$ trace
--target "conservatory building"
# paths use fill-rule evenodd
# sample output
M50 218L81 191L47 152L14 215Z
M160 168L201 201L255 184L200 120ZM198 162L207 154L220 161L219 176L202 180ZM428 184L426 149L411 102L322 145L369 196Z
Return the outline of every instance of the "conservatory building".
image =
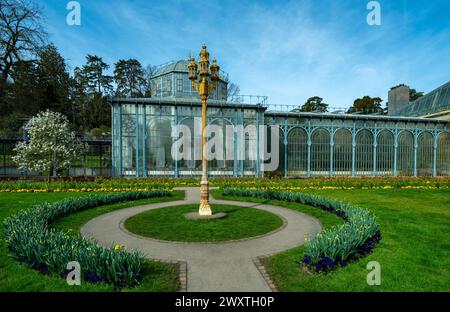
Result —
M221 73L218 85L208 100L207 124L223 130L224 135L218 139L223 141L224 151L229 157L208 160L208 172L210 176L258 177L272 175L291 177L337 176L450 176L450 120L419 117L424 115L423 105L415 104L421 109L416 116L410 111L402 117L400 108L389 116L345 114L339 112L323 113L308 113L296 112L292 107L267 104L267 97L249 96L227 97L227 74ZM188 78L187 61L179 61L161 66L152 79L152 97L135 99L111 99L112 115L112 170L114 176L142 177L159 176L185 177L201 175L201 156L195 146L201 139L201 132L195 131L201 116L201 101ZM187 160L172 157L174 144L180 140L180 134L175 130L180 125L192 130L190 156ZM433 106L443 110L450 109L450 103L435 103L440 99L435 94ZM265 155L269 153L276 154L277 166L268 165L270 161ZM447 88L444 96L438 95L447 102Z

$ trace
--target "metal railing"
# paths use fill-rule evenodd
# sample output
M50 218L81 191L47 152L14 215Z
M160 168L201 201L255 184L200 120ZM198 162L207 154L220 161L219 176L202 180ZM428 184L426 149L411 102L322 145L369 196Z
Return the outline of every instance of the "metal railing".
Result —
M111 176L112 169L111 162L111 139L106 139L98 140L94 139L82 138L81 141L87 145L87 152L69 168L60 173L61 175L74 176L102 176L106 177ZM17 143L23 141L23 138L13 138L0 138L0 177L38 177L43 175L41 173L25 171L18 169L12 158L14 154L13 150Z
M261 105L266 106L268 101L268 97L267 96L255 95L236 95L228 97L227 101L231 103L235 103Z
M267 112L281 112L285 113L292 112L300 112L300 109L302 105L295 105L279 104L275 104L269 103L271 104L267 104L263 105L267 108ZM327 109L325 113L334 114L344 114L347 112L348 108L340 107L327 107ZM324 113L321 111L311 111L311 113Z

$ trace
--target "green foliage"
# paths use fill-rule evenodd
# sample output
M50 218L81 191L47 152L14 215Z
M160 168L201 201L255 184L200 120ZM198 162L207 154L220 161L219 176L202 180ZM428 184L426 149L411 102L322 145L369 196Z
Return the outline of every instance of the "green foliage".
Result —
M223 188L245 188L264 189L293 190L322 189L375 189L379 188L383 189L398 188L416 188L420 189L425 188L450 188L450 178L429 178L417 177L413 178L403 177L390 178L376 177L365 177L357 178L341 177L325 178L321 177L319 178L296 179L288 178L241 178L237 179L227 178L215 178L210 180L211 184Z
M359 98L354 101L353 106L352 106L348 109L347 113L355 113L368 114L381 113L382 109L381 104L383 100L381 98L377 97L364 96L363 98Z
M95 138L100 137L104 134L103 133L102 129L98 128L93 128L92 130L91 128L90 135Z
M302 112L318 112L322 113L327 112L329 104L323 102L323 98L322 98L318 96L308 98L305 104L301 107L299 111Z
M9 91L4 101L4 114L0 114L4 118L12 119L14 123L20 123L20 127L24 123L23 119L38 113L40 110L50 108L55 111L66 114L72 121L74 117L74 112L73 108L70 104L69 92L70 80L68 69L65 61L57 49L52 43L37 50L37 59L33 62L25 60L14 63L10 73L11 81L9 84ZM4 123L4 127L18 134L18 128Z
M288 191L256 190L234 189L223 189L223 196L235 196L254 197L300 203L317 207L344 217L348 222L328 229L317 235L305 243L306 255L311 259L307 262L312 265L316 265L325 257L331 259L334 263L347 260L351 256L356 253L359 247L363 245L367 240L377 234L378 228L377 222L375 217L369 210L354 207L350 204L320 196Z
M4 220L4 233L9 250L17 259L35 268L43 268L50 273L61 275L65 273L67 263L71 261L78 261L85 275L93 275L118 287L133 286L139 282L144 261L138 252L126 252L121 249L113 248L105 248L85 239L78 235L74 235L68 231L59 231L48 227L49 224L57 219L76 212L103 205L107 205L123 201L166 196L171 196L170 192L163 190L155 190L147 192L127 192L116 194L93 195L72 199L66 199L52 203L39 204L27 210L22 211Z
M116 179L98 178L92 181L78 181L77 178L72 178L75 180L66 180L68 181L59 180L48 183L36 181L24 181L20 180L16 181L6 181L0 183L0 191L23 191L30 190L55 192L62 191L105 191L109 192L119 190L127 191L130 190L139 190L139 191L164 188L167 189L177 186L199 186L199 181L195 178L184 178L176 179L158 178L136 179Z
M417 92L416 89L410 89L410 97L409 95L410 102L412 102L423 96L424 93L422 92Z
M67 115L72 119L74 113L73 109L68 109L70 106L69 92L70 78L67 65L64 58L62 57L57 48L53 44L49 44L39 51L39 63L38 67L39 75L39 79L38 84L42 93L40 100L39 107L41 109L49 107L56 111ZM27 110L30 102L28 98L27 105Z
M392 90L396 88L401 86L405 86L405 87L409 88L409 101L412 102L413 102L419 98L423 96L424 93L422 92L418 92L416 89L412 88L411 88L407 85L403 84L399 84L391 88L390 90Z
M82 72L86 80L87 84L88 91L91 93L110 94L113 88L112 86L113 76L105 75L105 71L109 70L109 65L103 61L103 58L96 55L92 55L88 54L86 57L86 63L83 67Z
M120 59L115 65L114 75L114 79L117 85L116 94L117 97L143 97L146 81L144 77L145 74L141 64L138 60L134 59L127 59L129 60Z

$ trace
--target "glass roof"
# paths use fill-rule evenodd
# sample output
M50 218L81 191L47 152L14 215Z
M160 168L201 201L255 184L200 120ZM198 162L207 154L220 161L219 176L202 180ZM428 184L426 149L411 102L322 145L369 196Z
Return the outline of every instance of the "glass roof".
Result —
M179 61L174 61L160 65L152 77L157 77L168 73L175 72L179 72L188 73L188 60L177 60ZM227 73L222 70L220 70L219 74L219 78L224 81L228 82L228 73Z

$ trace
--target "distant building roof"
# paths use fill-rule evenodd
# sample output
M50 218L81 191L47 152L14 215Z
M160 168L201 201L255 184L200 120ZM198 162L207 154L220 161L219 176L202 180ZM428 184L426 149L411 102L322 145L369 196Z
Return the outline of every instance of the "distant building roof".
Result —
M422 116L442 112L450 109L450 82L448 82L441 86L419 98L410 104L412 106L411 110L415 116Z
M164 64L158 68L153 76L155 77L158 76L168 73L173 72L188 72L188 61L186 60L177 60L179 61L175 61L168 63Z
M155 78L160 76L171 72L175 72L188 73L188 65L189 61L187 60L180 60L176 61L172 61L168 63L163 64L158 67L156 71L151 78ZM219 77L222 81L228 82L228 73L227 73L222 70L220 70Z
M448 82L412 102L402 101L406 103L397 103L393 95L395 93L403 92L403 89L408 89L406 93L409 97L409 89L405 86L389 90L389 105L390 115L405 116L424 116L431 115L450 110L450 82ZM391 108L391 102L395 105Z

